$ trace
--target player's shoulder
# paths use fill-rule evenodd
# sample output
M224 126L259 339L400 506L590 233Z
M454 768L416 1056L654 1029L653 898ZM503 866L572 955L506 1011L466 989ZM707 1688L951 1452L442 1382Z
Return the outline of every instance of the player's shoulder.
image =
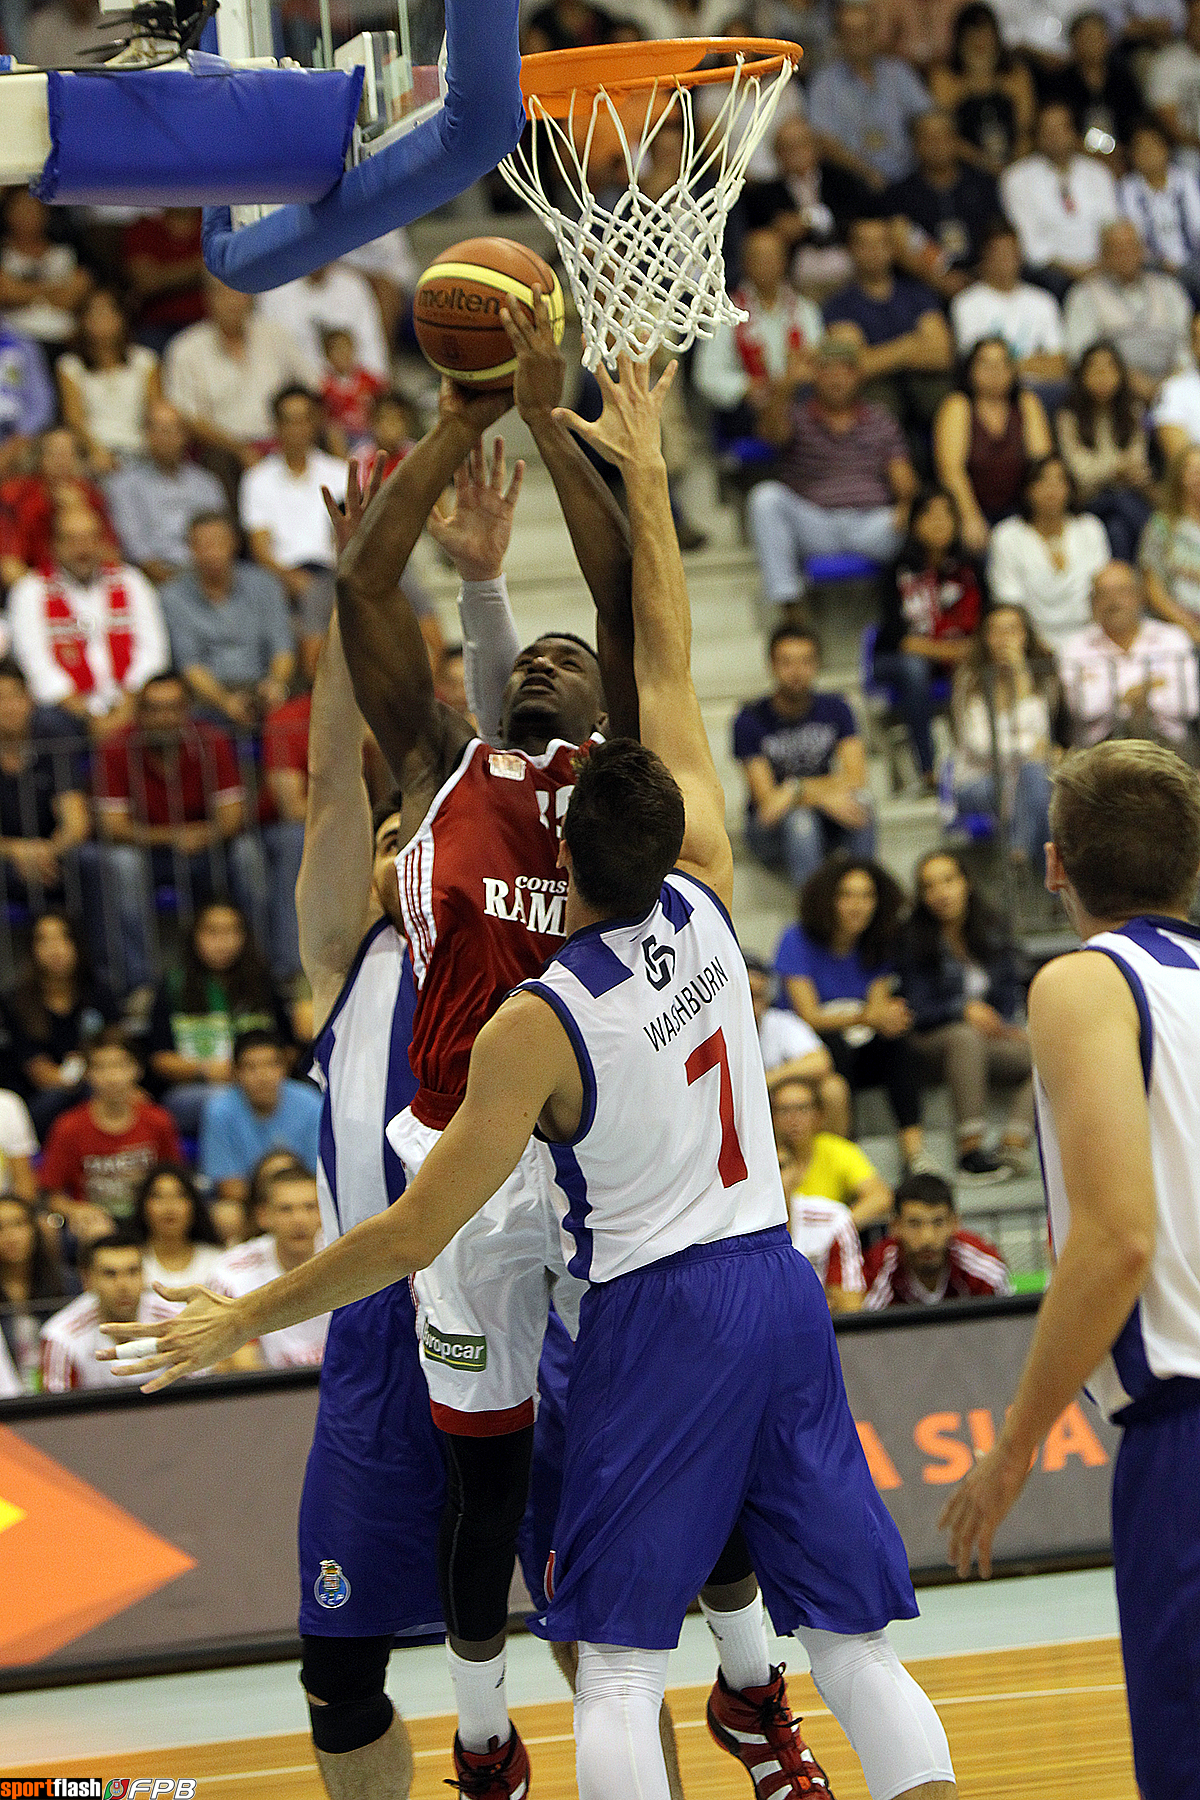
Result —
M99 1306L94 1296L86 1292L78 1295L46 1321L40 1333L43 1340L63 1344L86 1334L95 1329L99 1321Z
M1031 1024L1039 1018L1054 1024L1081 1023L1129 1002L1129 982L1122 966L1122 957L1138 947L1130 940L1122 940L1117 933L1103 933L1079 947L1044 964L1030 985L1028 1001Z

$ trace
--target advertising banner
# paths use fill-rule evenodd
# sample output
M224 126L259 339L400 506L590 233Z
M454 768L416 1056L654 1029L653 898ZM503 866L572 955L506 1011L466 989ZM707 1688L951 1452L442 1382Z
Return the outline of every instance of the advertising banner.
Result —
M135 1393L6 1402L0 1406L0 1559L6 1602L0 1610L0 1690L87 1674L251 1658L284 1650L295 1642L297 1599L295 1546L297 1505L317 1403L315 1371L188 1385L149 1400ZM945 1570L945 1551L935 1520L951 1488L993 1441L1028 1348L1036 1302L1014 1301L854 1319L838 1330L847 1390L872 1473L903 1535L916 1574ZM1108 1500L1117 1435L1085 1401L1069 1407L1041 1447L1028 1486L996 1541L997 1561L1023 1564L1103 1557L1109 1544Z

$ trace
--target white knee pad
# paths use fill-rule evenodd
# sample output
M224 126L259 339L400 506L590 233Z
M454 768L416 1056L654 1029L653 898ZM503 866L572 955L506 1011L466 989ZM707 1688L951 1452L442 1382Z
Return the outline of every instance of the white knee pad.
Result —
M847 1636L801 1627L794 1634L810 1657L814 1682L851 1743L861 1763L872 1800L891 1800L924 1783L955 1781L946 1734L930 1699L902 1666L884 1632Z
M580 1800L611 1800L618 1794L625 1800L669 1800L669 1788L659 1733L659 1718L665 1691L669 1652L640 1650L580 1642L574 1714L577 1758L577 1781Z

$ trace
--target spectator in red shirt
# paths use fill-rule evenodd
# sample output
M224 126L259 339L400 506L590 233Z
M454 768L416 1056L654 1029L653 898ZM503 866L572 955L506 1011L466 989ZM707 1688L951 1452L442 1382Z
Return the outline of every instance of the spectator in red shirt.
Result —
M125 228L122 240L122 262L137 304L136 332L137 340L160 354L175 333L205 317L200 211L194 208L168 207L159 215L140 218Z
M53 563L53 532L55 512L65 501L74 500L97 515L103 526L106 549L119 556L119 546L102 491L86 476L74 433L64 426L44 432L38 444L38 464L36 472L8 479L0 487L0 580L7 589L31 570L48 570Z
M909 1176L896 1188L891 1233L868 1252L865 1260L866 1310L879 1310L898 1305L932 1305L948 1300L1005 1295L1013 1290L1008 1270L998 1250L987 1241L960 1227L952 1187L941 1177L927 1172Z
M215 725L191 717L187 684L176 670L168 670L146 682L138 697L135 721L106 740L99 758L97 808L110 878L123 889L133 885L142 893L147 930L133 984L139 986L151 979L150 886L174 886L188 915L194 913L202 902L230 891L254 925L256 938L265 946L269 935L267 870L258 838L250 832L246 798L233 741Z
M182 1153L171 1114L151 1102L140 1088L141 1066L119 1027L108 1026L93 1039L86 1052L90 1099L60 1115L48 1133L42 1156L40 1182L51 1207L61 1212L76 1239L89 1239L109 1230L114 1219L125 1221L132 1216L138 1187L147 1170L162 1162L180 1162Z
M321 333L325 361L320 387L327 418L327 447L336 454L347 456L372 440L373 405L387 390L383 378L361 365L354 333L344 327L331 327Z

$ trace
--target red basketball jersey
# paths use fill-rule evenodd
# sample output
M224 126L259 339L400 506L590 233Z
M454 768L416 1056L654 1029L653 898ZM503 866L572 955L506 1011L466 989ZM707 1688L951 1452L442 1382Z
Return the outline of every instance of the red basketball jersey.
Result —
M418 989L410 1057L419 1086L411 1108L421 1122L440 1129L448 1123L465 1094L470 1053L478 1031L513 987L538 973L566 939L566 876L556 867L562 823L575 781L578 757L591 749L555 740L541 756L492 747L477 739L466 748L462 761L437 795L419 831L397 858L400 899Z

